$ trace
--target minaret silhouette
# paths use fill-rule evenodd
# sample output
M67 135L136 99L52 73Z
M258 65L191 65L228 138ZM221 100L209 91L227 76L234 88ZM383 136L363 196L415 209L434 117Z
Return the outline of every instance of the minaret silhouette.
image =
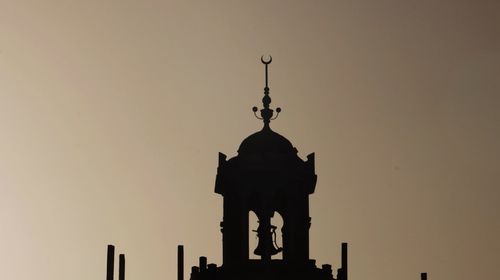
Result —
M238 155L230 159L220 152L215 185L215 192L223 196L223 217L221 222L223 262L221 266L207 263L207 258L203 256L199 258L199 265L192 267L190 279L195 280L257 279L262 280L270 279L277 280L293 279L328 280L347 280L347 243L342 243L342 264L335 278L332 272L332 265L326 264L318 268L314 260L309 257L309 229L311 225L311 218L309 214L309 195L314 193L317 177L315 173L314 154L309 154L304 162L297 154L298 152L289 140L271 129L270 124L281 112L281 108L271 109L268 68L272 61L272 56L266 60L262 56L261 61L265 66L265 84L262 110L253 106L253 111L256 117L263 121L263 128L242 141L238 150ZM255 231L258 238L258 246L252 250L260 259L249 259L249 215L251 211L258 217L258 227ZM179 271L177 280L183 280L183 250L178 249ZM271 224L271 219L276 215L282 216L283 228ZM273 259L274 255L283 252L283 259ZM282 244L277 243L277 234L282 234Z
M344 242L341 246L341 265L337 270L336 276L333 275L332 264L323 264L319 269L314 259L309 258L309 229L311 225L311 218L309 214L309 195L313 194L316 186L315 161L314 153L308 155L305 161L298 157L297 150L290 141L270 128L270 122L278 117L281 110L278 106L275 111L269 107L271 103L268 67L272 60L271 56L267 61L261 56L261 61L265 66L265 80L264 95L262 99L263 107L257 116L258 108L253 106L255 117L263 121L263 129L247 137L240 145L237 156L229 159L223 153L219 153L219 162L215 184L215 192L223 196L223 218L220 224L223 242L223 262L221 266L212 263L208 264L205 256L199 257L199 265L191 268L190 280L286 280L290 279L327 280L348 280L348 244ZM257 229L258 245L252 252L261 258L257 260L249 258L249 215L251 211L257 216L259 225ZM115 246L107 245L107 265L106 280L114 280L114 262ZM178 280L184 280L184 247L180 244L177 251L178 259ZM119 280L125 280L125 254L119 254ZM283 227L279 229L270 223L275 214L283 218ZM282 244L277 243L277 229L282 235ZM283 252L283 259L273 259L273 255ZM427 272L422 272L420 280L427 280Z
M269 65L273 61L270 55L268 61L261 57L261 61L265 66L265 80L264 95L259 116L257 107L252 108L256 118L262 120L264 124L261 130L245 138L238 149L238 155L230 159L223 153L219 153L219 164L215 181L215 192L223 196L224 203L222 220L220 224L222 235L222 265L208 264L205 256L199 257L199 265L191 268L190 280L293 280L297 279L320 280L347 280L348 270L347 243L341 243L341 265L334 276L331 264L324 264L318 269L315 260L309 258L309 229L311 225L311 218L309 214L309 196L315 192L317 177L315 173L314 153L308 155L305 161L298 157L297 150L288 139L273 131L270 126L271 121L277 118L281 111L279 107L274 110L270 108L271 100L269 86ZM249 215L251 211L257 216L259 224L256 231L259 243L253 252L260 260L249 259ZM107 254L106 280L114 280L115 245L108 245ZM177 280L184 280L184 246L177 246ZM118 280L125 280L125 254L119 254ZM270 219L279 214L283 220L283 228L271 224ZM283 243L278 245L276 235L281 231ZM283 252L283 259L273 259L273 255ZM427 273L423 271L420 275L420 280L427 280Z

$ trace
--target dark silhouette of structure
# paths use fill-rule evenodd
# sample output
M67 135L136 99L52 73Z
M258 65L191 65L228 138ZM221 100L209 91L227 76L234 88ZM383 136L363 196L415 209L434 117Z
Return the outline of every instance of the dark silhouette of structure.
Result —
M199 265L191 268L190 280L274 280L297 279L320 280L348 280L348 243L341 243L341 265L334 274L331 264L324 264L320 267L316 266L315 260L309 257L309 229L311 225L311 218L309 214L309 196L314 192L317 179L314 153L308 155L305 161L300 158L291 142L270 128L270 121L276 119L281 109L274 110L270 108L271 101L268 83L268 66L272 60L271 56L267 62L262 56L261 60L265 67L265 85L262 109L253 108L254 115L264 122L262 129L243 140L238 150L238 155L230 159L220 152L215 185L215 192L223 196L223 219L220 223L223 243L223 263L220 267L212 263L208 264L205 256L199 257ZM252 212L258 218L258 228L253 230L258 238L258 245L252 252L261 259L250 259L249 240L249 216ZM113 280L114 260L114 245L108 245L107 280ZM184 280L184 247L178 245L178 280ZM125 257L121 253L119 264L119 280L125 280ZM272 218L277 215L281 216L284 225L280 228L270 223ZM277 234L281 234L282 245L277 243ZM421 273L421 280L427 280L427 273ZM282 252L282 259L272 258Z
M315 173L314 154L308 155L305 161L300 158L291 142L270 128L270 123L281 111L280 107L275 110L270 108L271 101L268 82L268 66L272 60L271 56L268 61L260 58L265 67L265 84L263 101L263 107L257 116L258 108L254 106L253 111L257 118L263 120L264 125L262 129L243 140L238 150L238 155L230 159L220 152L215 187L215 192L223 196L223 221L220 223L223 241L223 265L207 264L206 257L200 257L199 266L192 267L190 280L235 279L272 279L276 280L293 279L328 279L347 280L347 243L342 243L342 264L334 277L331 265L326 264L318 268L309 255L309 231L311 220L309 213L309 195L314 193L317 177ZM258 245L252 252L261 259L249 259L249 217L251 211L258 217L258 227L255 231L258 238ZM283 221L283 227L279 230L270 220L276 215L280 215ZM282 234L282 247L276 243L276 234ZM179 271L183 270L181 264L182 249L179 249ZM277 253L282 253L282 259L272 259ZM183 274L179 272L179 280L183 280Z

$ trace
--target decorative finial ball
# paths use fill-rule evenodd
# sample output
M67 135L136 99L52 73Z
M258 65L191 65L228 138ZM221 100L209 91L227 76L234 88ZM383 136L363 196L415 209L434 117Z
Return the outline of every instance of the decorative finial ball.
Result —
M254 106L252 109L253 112L257 112L258 110L258 108Z
M279 113L281 112L281 108L279 106L277 109L276 107L276 112Z

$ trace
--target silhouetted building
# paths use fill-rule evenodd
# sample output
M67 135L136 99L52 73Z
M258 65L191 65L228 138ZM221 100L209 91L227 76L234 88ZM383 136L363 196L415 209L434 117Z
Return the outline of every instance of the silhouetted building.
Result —
M259 117L257 107L252 108L255 116L264 122L262 129L243 140L238 150L238 155L230 159L220 152L215 187L215 192L223 196L223 219L220 223L223 241L223 265L207 264L207 258L202 255L199 259L199 266L192 266L190 280L278 280L293 279L322 280L347 280L348 272L347 243L341 243L341 266L334 272L331 265L327 264L317 267L314 259L309 258L309 231L311 224L309 213L309 195L314 193L317 177L315 173L314 153L309 155L305 161L300 158L291 142L270 128L270 122L277 117L282 109L276 108L276 116L270 106L271 101L268 84L268 66L272 60L271 56L269 61L261 60L265 67L265 83L263 105ZM251 251L261 259L251 259L249 247L249 216L255 214L258 220L257 229L253 230L258 238L258 245ZM114 280L114 245L108 245L107 280ZM184 247L178 245L178 280L184 280ZM119 257L119 280L125 280L125 257L122 253ZM283 226L279 228L271 223L272 218L277 215L282 216ZM282 245L277 243L277 234L281 234ZM421 280L427 280L427 273L421 273ZM283 254L281 259L272 259L279 254Z
M276 118L274 110L270 108L271 99L269 95L268 78L268 65L272 59L268 61L261 60L265 64L266 84L264 89L263 106L258 117L258 107L253 108L255 115L264 122L263 129L244 139L238 150L238 155L230 159L220 152L215 187L215 192L223 196L223 219L220 223L223 243L223 265L207 264L207 257L200 257L200 265L191 269L191 280L234 279L272 279L276 280L287 279L330 279L347 280L347 243L342 243L342 265L334 275L331 265L324 265L319 269L309 255L309 232L311 221L309 214L309 195L314 193L317 177L315 173L314 154L308 155L305 161L300 158L291 142L270 128L270 121ZM258 227L255 231L258 238L258 245L252 251L261 259L250 259L249 242L249 216L252 212L258 217ZM271 224L271 218L276 215L281 215L284 226L280 229ZM282 247L276 243L276 234L282 234ZM282 253L282 259L272 259L278 253ZM181 269L182 257L179 257L179 271ZM179 280L184 277L180 271ZM179 256L183 253L180 246ZM276 114L282 110L277 108Z

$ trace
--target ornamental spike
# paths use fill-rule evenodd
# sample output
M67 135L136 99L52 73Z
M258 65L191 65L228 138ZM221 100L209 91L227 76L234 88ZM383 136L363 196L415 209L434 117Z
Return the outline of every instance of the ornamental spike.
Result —
M271 98L269 95L269 88L268 81L269 83L268 74L268 66L272 61L272 56L269 55L269 59L267 60L264 59L264 56L261 57L261 61L265 66L265 81L264 96L262 99L263 107L260 111L260 118L257 114L258 108L254 106L252 109L256 118L263 120L264 124L264 129L269 129L269 125L270 121L276 119L281 111L281 108L276 108L276 114L273 118L274 110L270 108Z

